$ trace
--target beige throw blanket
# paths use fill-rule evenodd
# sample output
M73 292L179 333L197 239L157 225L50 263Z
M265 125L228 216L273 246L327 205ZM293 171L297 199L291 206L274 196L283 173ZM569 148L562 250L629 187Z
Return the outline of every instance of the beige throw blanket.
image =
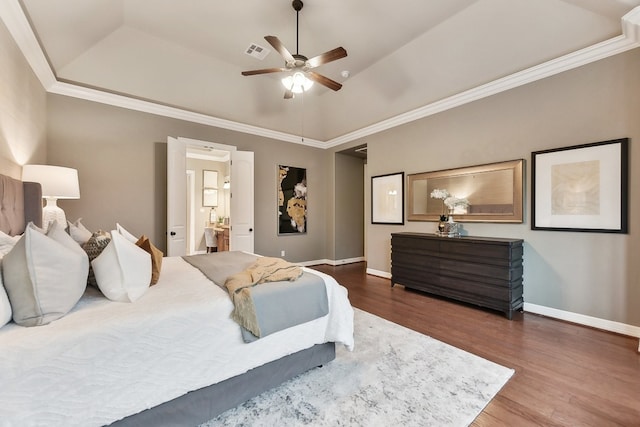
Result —
M257 285L270 282L285 281L293 281L299 278L303 273L302 268L296 265L279 258L261 257L253 264L245 270L229 277L225 280L225 285L234 304L234 309L232 313L232 319L258 337L261 336L260 328L257 320L255 308L251 294L251 288Z

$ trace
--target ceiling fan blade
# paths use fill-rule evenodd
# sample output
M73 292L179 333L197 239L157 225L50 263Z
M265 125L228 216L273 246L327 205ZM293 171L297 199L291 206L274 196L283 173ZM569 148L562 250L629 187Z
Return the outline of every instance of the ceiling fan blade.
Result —
M326 63L334 61L342 58L348 56L346 51L343 47L339 47L332 50L319 55L312 58L306 61L306 65L310 68L314 68Z
M290 99L294 98L294 94L291 90L287 89L284 94L284 99Z
M312 80L333 90L336 91L340 90L342 86L341 84L324 76L314 72L310 71L306 75Z
M287 63L294 63L295 61L293 56L276 36L264 36L265 40L279 53L284 58Z
M244 76L248 76L260 74L273 73L278 72L289 71L285 68L268 68L266 69L262 69L246 71L240 73Z

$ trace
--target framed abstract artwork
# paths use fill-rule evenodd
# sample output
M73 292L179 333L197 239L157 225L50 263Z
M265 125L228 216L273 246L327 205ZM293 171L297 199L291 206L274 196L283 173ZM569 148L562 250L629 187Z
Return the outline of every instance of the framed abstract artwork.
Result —
M277 192L278 214L278 235L301 234L306 233L307 229L307 182L306 169L297 167L282 165L278 165L277 169L278 183Z
M624 138L575 146L532 152L532 222L531 229L536 230L599 232L604 233L628 233L628 138Z
M404 225L404 172L376 176L372 176L371 181L371 224L387 224Z

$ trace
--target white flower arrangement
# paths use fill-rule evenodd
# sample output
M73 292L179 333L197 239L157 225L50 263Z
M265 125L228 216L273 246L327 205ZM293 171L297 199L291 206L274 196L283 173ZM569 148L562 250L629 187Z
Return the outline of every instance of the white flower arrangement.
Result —
M446 220L449 211L453 212L457 208L467 208L470 204L467 198L460 198L452 195L445 189L434 189L430 195L431 198L438 199L443 201L443 205L441 217L442 221Z
M464 198L459 198L454 196L450 196L444 199L444 204L451 210L455 209L457 207L464 207L464 208L468 207L470 203L469 203L468 199Z
M444 200L448 197L450 197L450 193L445 189L435 189L431 192L430 196L431 198Z
M438 199L443 201L442 212L443 213L439 216L441 221L445 221L447 217L446 212L445 205L445 201L449 196L450 198L450 193L445 189L435 189L431 192L430 196L431 198Z

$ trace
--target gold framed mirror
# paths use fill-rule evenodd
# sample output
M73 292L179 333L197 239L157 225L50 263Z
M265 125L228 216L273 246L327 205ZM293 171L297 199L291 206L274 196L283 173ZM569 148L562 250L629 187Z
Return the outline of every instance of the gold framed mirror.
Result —
M449 211L445 205L444 200L431 197L434 190L446 190L452 197L468 199L468 206L464 206L452 212L457 222L496 222L523 223L523 177L524 159L518 159L510 161L423 173L409 174L407 178L407 195L408 213L407 220L412 221L439 221L441 215L450 215Z

